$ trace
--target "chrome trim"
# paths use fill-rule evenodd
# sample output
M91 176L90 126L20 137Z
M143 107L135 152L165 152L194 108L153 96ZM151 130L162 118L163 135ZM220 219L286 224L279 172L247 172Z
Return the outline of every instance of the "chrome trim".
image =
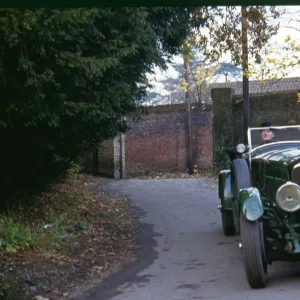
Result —
M299 171L300 167L300 163L298 163L293 167L292 171L292 175L291 173L292 177L291 178L293 182L299 184L300 182Z
M249 167L250 171L252 169L252 165L251 163L252 159L251 158L252 148L251 133L251 129L252 128L248 127L247 134L248 139L249 153Z
M224 170L222 170L221 169L220 174L228 174L232 171L228 169Z
M300 125L287 125L283 126L279 126L263 127L253 127L249 128L251 127L248 128L255 130L260 129L267 129L265 128L269 129L270 128L275 129L279 129L294 128L299 128L299 132L300 130Z

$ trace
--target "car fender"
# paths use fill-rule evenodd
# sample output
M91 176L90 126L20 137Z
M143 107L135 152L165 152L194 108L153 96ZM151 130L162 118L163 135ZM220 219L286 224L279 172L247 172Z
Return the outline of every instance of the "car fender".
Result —
M222 209L228 210L232 210L232 199L231 180L231 170L222 170L219 174L219 198L221 201L221 205Z
M255 221L257 220L263 215L264 211L263 205L261 199L260 194L258 189L254 187L249 187L251 188L246 188L240 189L239 194L240 210L244 217L249 221Z

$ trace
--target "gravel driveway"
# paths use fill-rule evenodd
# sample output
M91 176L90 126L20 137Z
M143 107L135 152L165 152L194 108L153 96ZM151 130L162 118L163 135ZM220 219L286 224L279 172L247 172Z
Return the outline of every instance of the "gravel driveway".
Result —
M107 188L111 191L117 191L128 196L140 215L141 229L139 236L139 244L141 248L141 254L140 261L135 265L108 279L90 293L86 300L155 300L218 299L222 300L263 299L299 299L300 281L300 263L275 262L270 268L269 274L270 278L268 286L264 289L258 290L251 290L246 281L241 253L238 247L238 237L224 237L222 233L220 213L217 209L218 201L216 182L210 179L198 179L135 180L107 180Z

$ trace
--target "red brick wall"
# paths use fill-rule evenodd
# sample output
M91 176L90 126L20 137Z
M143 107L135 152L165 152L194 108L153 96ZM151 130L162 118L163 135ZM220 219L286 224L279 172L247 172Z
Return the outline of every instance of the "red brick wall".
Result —
M136 123L132 121L128 122L131 129L125 134L125 168L127 173L135 172L137 169L148 170L152 169L167 170L187 170L187 114L185 105L180 104L176 105L170 105L153 107L148 109L148 113L141 115L142 119ZM251 96L250 100L252 125L259 125L261 121L268 120L277 125L294 124L300 124L300 103L297 102L297 97L296 93L287 93L283 94L272 94L261 96ZM207 106L204 111L202 108L193 109L192 116L193 147L194 161L200 170L212 169L213 165L213 144L212 121L212 106ZM114 162L115 156L113 139L102 144L99 149L98 164L98 172L112 176L115 168ZM242 102L224 108L224 115L228 108L233 116L232 130L226 130L224 136L233 133L235 142L243 137ZM218 126L224 129L224 125L215 118ZM236 103L237 98L235 96L232 102Z
M129 173L135 170L139 167L145 170L150 169L160 169L179 170L186 171L187 167L187 113L184 105L180 104L171 106L173 105L160 106L149 108L148 114L142 115L142 120L136 123L132 122L129 123L131 129L126 134L126 169ZM300 124L300 103L297 102L297 97L296 93L287 93L283 94L270 94L262 96L251 96L250 100L251 112L251 121L252 125L258 125L264 120L268 120L278 125L293 124ZM213 145L212 122L212 107L208 106L205 110L199 109L194 109L192 114L193 144L194 161L200 170L212 169L213 165ZM238 105L233 104L234 134L235 140L242 139L243 136L242 101Z
M133 172L140 167L145 170L149 169L172 170L187 170L187 114L185 105L168 105L149 108L148 113L143 115L141 120L136 123L132 121L128 123L131 128L126 134L126 172ZM211 107L207 107L205 111L200 108L193 109L192 116L193 147L194 161L197 166L201 169L208 169L212 167L212 129Z
M300 104L298 101L297 93L293 93L271 94L267 94L263 96L254 96L250 97L250 112L251 126L259 126L263 121L267 120L271 122L275 125L287 125L300 124ZM235 124L234 128L235 130L235 140L242 139L243 133L243 102L241 102L233 107L233 109Z

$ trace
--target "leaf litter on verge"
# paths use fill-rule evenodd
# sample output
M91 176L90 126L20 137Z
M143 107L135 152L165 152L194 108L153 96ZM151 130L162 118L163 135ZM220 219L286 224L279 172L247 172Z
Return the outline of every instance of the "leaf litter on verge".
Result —
M68 228L72 228L72 224L76 224L80 230L75 231L52 249L34 249L23 252L22 265L18 262L19 253L7 256L0 263L0 272L5 270L8 263L14 268L19 276L25 280L24 274L29 272L32 283L42 277L46 279L44 285L37 288L36 293L47 290L47 295L52 300L58 300L71 291L68 287L80 285L96 276L98 281L107 273L110 266L119 261L128 262L126 257L134 248L134 234L136 230L136 221L134 213L128 210L128 200L124 197L109 195L104 192L99 178L84 174L79 174L67 183L57 185L54 192L42 195L39 203L41 207L36 207L30 217L30 222L33 227L37 228L37 232L45 232L57 230L64 231ZM54 216L63 216L57 226L53 220L48 220L50 213ZM40 295L34 298L27 299L47 300ZM43 226L39 226L40 218L44 220ZM51 224L51 227L43 228L46 224ZM69 213L71 218L61 214ZM29 268L24 270L24 265Z

